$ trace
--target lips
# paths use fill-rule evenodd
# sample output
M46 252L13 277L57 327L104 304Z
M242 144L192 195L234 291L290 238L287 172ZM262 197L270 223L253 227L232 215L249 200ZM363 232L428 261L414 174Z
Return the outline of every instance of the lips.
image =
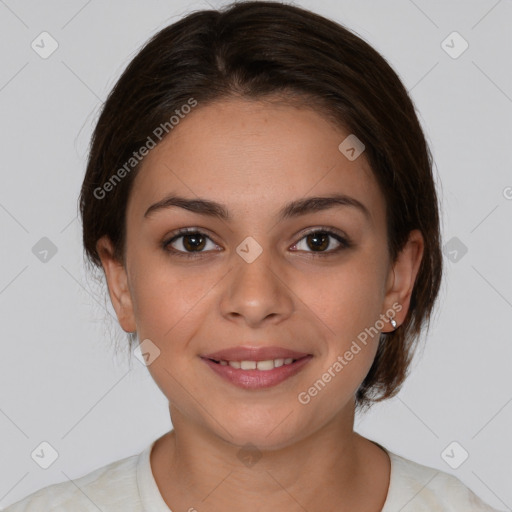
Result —
M256 389L272 387L286 380L301 371L304 366L314 357L310 354L277 347L245 347L241 346L210 353L200 357L216 373L236 386L248 389Z
M247 347L239 346L203 355L202 357L216 361L256 361L254 362L281 359L285 360L288 359L296 360L307 356L310 354L294 351L279 347Z

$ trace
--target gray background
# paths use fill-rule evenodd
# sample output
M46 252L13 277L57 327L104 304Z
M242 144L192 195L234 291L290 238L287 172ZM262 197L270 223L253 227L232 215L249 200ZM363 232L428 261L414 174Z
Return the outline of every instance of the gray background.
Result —
M0 370L0 507L4 507L41 487L83 475L98 467L139 452L171 427L166 400L135 356L129 364L123 352L116 356L114 340L123 345L123 334L101 289L84 269L76 202L84 171L90 133L102 102L137 49L155 32L193 10L209 7L207 2L173 1L27 1L0 0L0 123L1 150L0 225L0 311L2 328ZM416 357L411 375L397 398L376 406L365 418L356 418L356 430L403 456L454 474L494 507L509 511L512 506L512 371L511 315L512 311L511 235L512 199L511 147L512 103L511 39L512 1L358 1L310 0L297 3L347 25L382 53L399 74L414 99L434 155L442 202L446 271L439 307L423 349ZM42 469L30 456L43 440L53 445L60 457L47 469ZM44 60L30 45L46 30L60 45L54 53ZM459 443L449 455L456 462L465 448L470 458L453 470L441 454L452 441ZM448 37L455 30L470 44L465 53L453 58L463 47L460 39ZM40 253L47 246L50 239L58 252Z

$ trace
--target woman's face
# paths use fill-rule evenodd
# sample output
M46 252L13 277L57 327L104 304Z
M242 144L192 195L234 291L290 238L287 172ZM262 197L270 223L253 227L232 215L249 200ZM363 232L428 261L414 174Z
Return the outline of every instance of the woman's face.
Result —
M111 297L123 329L137 332L148 355L149 371L180 417L232 443L242 446L248 442L260 447L281 447L311 434L337 419L350 418L355 393L369 370L375 356L380 332L392 331L389 319L393 315L399 326L405 316L422 249L421 236L410 242L393 267L387 249L385 202L363 153L358 158L338 147L350 134L334 127L312 109L233 99L195 108L157 147L149 152L135 180L127 208L126 266L116 265L105 250L101 251ZM191 202L188 209L171 204L171 195ZM336 195L347 200L307 202L312 197L327 198ZM176 232L185 227L192 232L181 236ZM108 240L102 239L97 247L108 247ZM219 204L215 209L201 201ZM232 353L214 354L232 348Z

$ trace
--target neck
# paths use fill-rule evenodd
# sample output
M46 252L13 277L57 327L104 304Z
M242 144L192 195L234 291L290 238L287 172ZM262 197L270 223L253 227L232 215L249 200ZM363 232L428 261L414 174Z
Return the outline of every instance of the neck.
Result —
M275 449L241 448L223 439L196 423L191 422L176 409L169 406L174 429L156 442L151 458L153 473L163 498L172 510L206 510L214 512L235 509L240 512L259 510L334 510L341 511L359 509L365 504L375 504L375 510L381 510L387 491L389 479L389 459L382 450L353 431L354 408L352 403L318 431L295 442ZM375 487L368 489L368 481L376 483L376 467L380 469Z

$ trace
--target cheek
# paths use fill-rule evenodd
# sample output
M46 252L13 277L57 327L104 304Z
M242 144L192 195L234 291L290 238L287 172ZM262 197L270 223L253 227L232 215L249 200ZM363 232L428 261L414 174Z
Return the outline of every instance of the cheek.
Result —
M173 266L163 258L140 258L136 263L137 267L132 280L132 295L135 319L140 340L147 338L154 340L157 345L166 345L166 349L172 347L167 345L171 339L175 345L181 339L188 339L199 326L208 298L208 291L220 280L211 272L206 272L198 267L195 271L185 267Z
M345 264L328 271L302 275L293 290L303 301L330 329L332 336L336 335L345 340L350 336L355 336L362 330L374 324L379 317L383 302L383 278L382 265L371 255L366 258L355 257Z
M332 271L304 277L297 294L302 298L304 303L312 309L320 320L318 324L324 334L321 366L316 371L313 379L308 385L313 387L302 390L306 399L319 395L316 405L330 411L331 403L343 403L354 394L368 372L374 360L380 337L380 330L376 324L380 317L383 300L383 282L384 268L376 250L358 254Z
M380 329L374 328L381 312L382 301L380 275L374 267L353 265L320 279L309 279L303 283L302 292L305 304L312 308L319 319L318 324L325 336L322 342L322 358L319 365L311 379L305 383L298 398L301 404L314 404L316 414L332 414L337 410L332 404L346 404L358 389L373 364L380 337Z

